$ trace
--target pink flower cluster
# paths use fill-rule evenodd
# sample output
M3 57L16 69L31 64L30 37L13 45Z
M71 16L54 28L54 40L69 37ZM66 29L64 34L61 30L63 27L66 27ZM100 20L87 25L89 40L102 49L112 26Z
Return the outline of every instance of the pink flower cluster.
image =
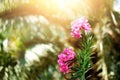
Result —
M60 67L60 71L64 73L64 74L69 73L70 69L71 70L68 63L69 61L74 59L75 57L75 53L72 48L67 48L63 50L61 54L58 55L58 59L59 57L58 62L58 63Z
M72 37L74 37L78 38L82 37L81 34L82 34L81 30L85 31L86 35L87 34L89 33L91 29L91 25L89 24L87 19L83 17L82 17L78 19L73 21L71 24L71 33Z

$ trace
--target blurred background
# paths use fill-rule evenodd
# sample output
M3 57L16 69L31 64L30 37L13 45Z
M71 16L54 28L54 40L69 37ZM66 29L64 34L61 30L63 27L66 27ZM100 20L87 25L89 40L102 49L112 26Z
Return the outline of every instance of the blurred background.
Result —
M86 77L87 80L120 80L120 0L0 0L0 80L65 80L63 75L60 73L58 64L57 63L57 55L66 47L70 47L77 48L78 43L75 39L70 36L70 24L72 20L79 18L83 16L87 18L88 18L89 21L92 27L92 32L94 33L95 37L95 41L94 46L96 49L96 51L90 55L92 55L92 61L93 65L91 70L87 72Z

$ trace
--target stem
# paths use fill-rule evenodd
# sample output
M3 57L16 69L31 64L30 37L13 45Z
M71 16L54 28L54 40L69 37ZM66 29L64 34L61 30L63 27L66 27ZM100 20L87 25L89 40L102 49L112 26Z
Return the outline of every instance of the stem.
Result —
M87 80L85 78L85 74L83 74L80 79L83 80Z

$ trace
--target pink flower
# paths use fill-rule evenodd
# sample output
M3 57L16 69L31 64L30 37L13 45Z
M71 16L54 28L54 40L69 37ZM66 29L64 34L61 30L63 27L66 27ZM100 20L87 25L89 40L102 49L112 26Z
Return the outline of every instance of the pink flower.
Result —
M67 55L62 53L58 55L58 58L64 60L62 61L67 61L68 59L67 60Z
M85 31L86 35L87 34L89 33L91 29L91 25L89 24L87 19L83 17L82 17L78 19L73 21L71 24L71 33L72 37L80 38L81 36L81 30Z
M59 65L62 66L63 66L65 62L64 61L59 59L58 62Z
M65 65L60 66L60 71L64 73L63 74L69 73L70 69L69 70L68 65L64 64Z
M75 30L75 29L71 31L72 38L73 37L80 38L81 37L81 33L80 30Z
M58 56L59 60L60 58L65 61L71 60L75 58L75 53L72 48L67 48L65 49L64 49L62 53L59 55ZM65 55L66 55L66 56L65 57ZM61 56L62 56L62 57L61 58Z
M72 48L67 48L63 50L61 54L58 55L58 59L59 57L58 62L58 63L60 67L60 71L64 73L64 74L69 72L70 70L68 65L70 65L68 63L69 61L74 59L75 57L75 53Z

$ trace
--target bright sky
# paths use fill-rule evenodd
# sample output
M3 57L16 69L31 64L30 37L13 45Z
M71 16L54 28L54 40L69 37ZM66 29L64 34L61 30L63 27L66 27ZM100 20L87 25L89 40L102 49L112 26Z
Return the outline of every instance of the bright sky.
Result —
M116 0L114 4L113 10L114 8L114 10L119 12L120 14L120 0Z

